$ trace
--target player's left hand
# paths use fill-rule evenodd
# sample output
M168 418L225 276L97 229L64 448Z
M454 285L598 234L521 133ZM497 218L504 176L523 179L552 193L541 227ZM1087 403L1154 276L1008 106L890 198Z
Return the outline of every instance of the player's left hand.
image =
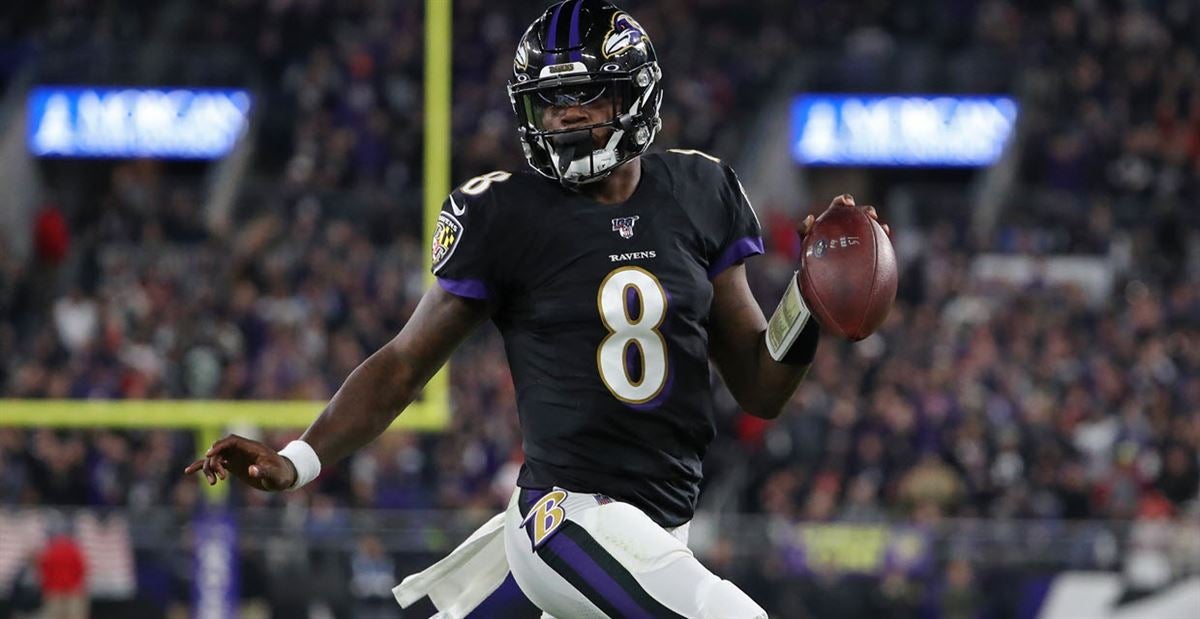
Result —
M279 491L289 488L295 483L297 472L292 462L263 443L232 434L215 442L206 453L204 458L194 462L185 469L185 474L191 474L201 470L211 486L219 480L225 480L231 475L248 485L257 489L267 491Z
M852 195L848 194L843 194L834 198L827 210L831 210L837 208L857 208ZM810 214L801 223L797 230L801 240L810 231L815 222L816 217ZM864 207L867 215L875 221L879 221L878 214L874 206L869 205ZM881 227L890 239L891 235L890 227L885 223L881 223Z

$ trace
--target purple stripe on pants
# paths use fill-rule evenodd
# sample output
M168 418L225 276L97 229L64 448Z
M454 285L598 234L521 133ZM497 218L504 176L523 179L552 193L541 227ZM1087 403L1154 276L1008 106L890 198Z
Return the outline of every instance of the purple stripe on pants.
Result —
M486 619L498 617L512 618L525 617L533 618L540 617L541 612L527 597L517 584L513 575L509 573L499 587L467 615L467 619Z
M559 534L553 536L544 547L549 549L576 571L581 578L585 581L607 601L620 611L622 617L652 617L650 613L639 605L623 587L606 572L598 563L567 535Z

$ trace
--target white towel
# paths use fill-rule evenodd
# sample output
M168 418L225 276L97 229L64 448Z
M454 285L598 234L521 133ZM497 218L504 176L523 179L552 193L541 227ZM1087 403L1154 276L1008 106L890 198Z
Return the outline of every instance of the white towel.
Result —
M393 593L400 605L406 608L427 595L439 612L430 619L461 619L466 616L500 586L509 572L503 536L505 513L495 516L477 530L445 558L423 571L409 576L393 589Z

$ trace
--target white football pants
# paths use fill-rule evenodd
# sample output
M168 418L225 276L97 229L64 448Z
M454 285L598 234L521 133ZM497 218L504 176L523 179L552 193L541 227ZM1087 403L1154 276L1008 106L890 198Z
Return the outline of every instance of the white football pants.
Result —
M766 619L766 612L737 587L705 569L687 547L687 524L668 532L634 506L601 495L570 492L561 489L535 490L517 488L505 514L504 543L510 571L524 594L550 617L565 619L660 617L704 619Z

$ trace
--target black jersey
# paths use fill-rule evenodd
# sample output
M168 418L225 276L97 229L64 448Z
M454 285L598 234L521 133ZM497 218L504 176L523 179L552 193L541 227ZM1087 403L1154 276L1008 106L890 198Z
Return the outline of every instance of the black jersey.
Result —
M713 276L748 256L763 252L759 224L732 169L712 157L693 151L672 151L642 157L642 180L627 203L601 204L532 173L495 172L467 181L446 200L434 233L433 264L440 286L457 295L488 300L505 344L515 386L526 459L517 483L526 488L562 487L568 490L599 493L636 505L662 526L676 526L692 518L698 496L702 459L715 433L708 356L708 332Z

